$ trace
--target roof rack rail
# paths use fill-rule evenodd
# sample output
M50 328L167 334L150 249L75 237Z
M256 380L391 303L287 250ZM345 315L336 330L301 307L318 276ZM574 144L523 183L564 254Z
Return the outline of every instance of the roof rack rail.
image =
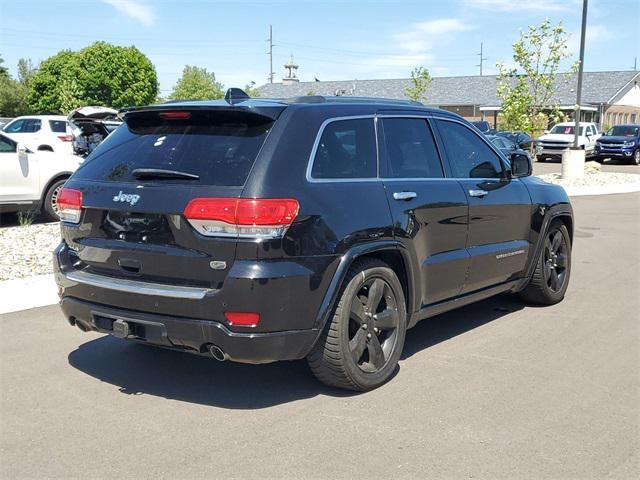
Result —
M420 102L411 100L395 99L372 97L342 96L327 96L311 95L309 96L300 96L286 99L282 99L287 103L361 103L368 104L370 103L396 105L402 105L425 106Z

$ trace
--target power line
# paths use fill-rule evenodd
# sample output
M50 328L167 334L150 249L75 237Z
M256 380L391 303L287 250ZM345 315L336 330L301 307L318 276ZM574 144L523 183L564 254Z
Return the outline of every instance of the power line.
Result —
M267 40L269 46L269 50L267 53L269 56L269 72L268 77L269 83L273 83L274 78L273 61L273 38L272 25L269 25L269 37Z
M475 65L479 67L479 75L482 76L483 74L483 62L488 59L487 58L483 56L483 42L481 42L480 48L480 52L476 55L479 55L480 59L480 61L478 65Z

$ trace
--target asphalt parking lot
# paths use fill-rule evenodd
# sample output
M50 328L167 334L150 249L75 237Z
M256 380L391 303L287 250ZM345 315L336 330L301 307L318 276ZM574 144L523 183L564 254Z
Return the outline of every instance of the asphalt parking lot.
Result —
M257 366L232 364L138 345L69 327L55 306L0 316L0 382L1 394L0 477L5 478L113 478L134 477L235 478L637 478L639 469L640 361L640 194L574 198L576 221L572 278L565 302L549 308L528 307L509 296L501 296L423 322L409 332L400 369L392 381L374 392L349 395L317 384L303 361Z

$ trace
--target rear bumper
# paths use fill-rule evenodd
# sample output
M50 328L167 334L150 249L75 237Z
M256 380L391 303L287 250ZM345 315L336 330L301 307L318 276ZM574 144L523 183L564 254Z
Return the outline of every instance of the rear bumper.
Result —
M114 334L113 322L120 319L128 323L129 333L127 339L178 350L208 355L208 347L214 345L220 348L233 361L248 363L267 363L282 360L290 360L304 358L310 350L318 335L318 331L314 329L265 333L244 333L232 332L225 326L217 322L144 313L113 308L65 296L60 303L61 309L70 323L78 326L83 330Z
M261 363L304 358L311 349L318 335L320 326L317 320L329 283L332 279L339 260L329 257L280 261L236 261L221 288L206 288L147 282L122 276L116 277L95 274L85 269L76 270L70 263L67 246L63 241L54 253L54 274L61 300L60 305L69 322L84 329L113 334L113 322L120 319L130 325L131 334L125 338L205 355L212 344L223 350L231 360L248 363ZM224 315L225 311L260 313L260 323L255 328L229 325Z

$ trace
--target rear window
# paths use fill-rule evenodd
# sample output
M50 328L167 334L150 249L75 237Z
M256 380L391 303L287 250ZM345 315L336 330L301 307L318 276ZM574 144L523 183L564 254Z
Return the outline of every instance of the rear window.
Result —
M66 121L58 120L50 120L49 123L52 132L59 133L66 133L67 127L67 123Z
M147 168L173 170L198 175L200 180L165 179L155 180L164 183L197 183L219 186L243 186L273 123L272 119L259 115L242 111L185 111L186 118L169 119L162 118L163 112L132 113L127 118L126 123L109 135L92 153L77 171L73 178L114 182L137 182L131 172L136 169Z
M377 176L377 165L376 138L373 118L364 118L333 121L326 125L317 146L311 173L312 178L321 179L373 178Z

